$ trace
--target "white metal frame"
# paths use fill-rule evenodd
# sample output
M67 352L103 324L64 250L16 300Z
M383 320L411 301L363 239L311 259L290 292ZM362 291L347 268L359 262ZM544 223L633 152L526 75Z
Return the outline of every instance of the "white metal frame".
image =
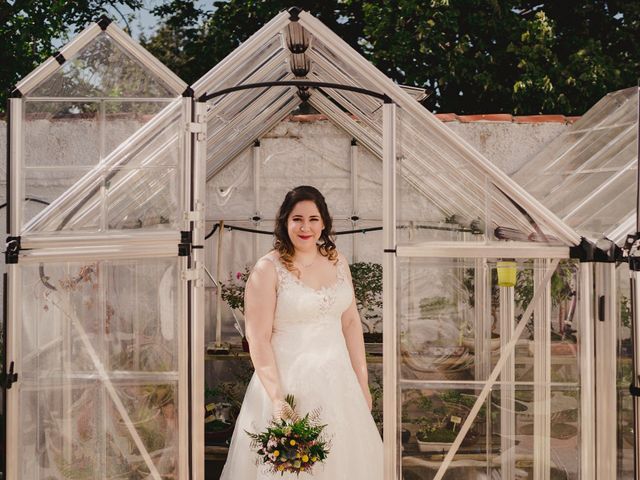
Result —
M500 374L500 442L501 478L510 479L515 478L516 465L515 438L516 433L515 418L515 353L509 355ZM509 344L513 340L515 313L515 297L514 286L500 286L499 290L500 298L500 336L501 352L505 352Z
M534 290L544 288L544 292L534 310L534 445L533 458L535 458L533 476L534 480L549 480L551 473L551 447L550 443L551 433L551 309L551 287L549 283L542 287L543 272L549 263L549 259L535 259L534 264Z
M595 263L595 294L597 317L594 322L595 357L597 361L595 365L595 415L596 423L595 427L596 435L596 479L603 480L617 477L617 377L614 373L617 368L617 317L616 280L616 263Z
M40 231L25 233L22 222L23 178L23 112L24 98L10 98L10 196L9 203L10 215L9 234L22 237L18 265L8 265L8 297L7 360L14 363L14 372L21 373L20 315L21 311L21 265L31 266L48 262L178 258L179 228L192 222L194 242L202 244L204 240L204 188L203 161L186 171L180 179L182 194L178 202L200 213L200 221L188 212L173 231L126 231L90 234L67 232L48 234ZM177 452L181 478L203 479L204 436L201 418L196 413L203 411L203 365L204 347L201 332L204 323L203 258L203 250L194 250L192 264L185 258L181 259L182 272L176 280L181 287L178 292L178 309L185 320L190 312L191 339L181 332L178 336L178 384L177 401L179 424ZM186 133L191 117L192 99L181 96L188 86L114 24L109 24L104 30L106 34L175 93L176 97L168 106L94 168L94 176L125 161L131 146L148 138L166 121L180 112L183 123L178 130ZM127 414L97 357L92 357L110 397L125 420L133 440L146 463L152 479L160 479L159 474L134 427L126 420ZM30 221L28 227L37 227L41 220L45 225L50 217L60 216L59 209L76 201L84 185L91 181L90 173ZM21 384L19 380L7 393L7 438L18 438L21 417L19 401ZM28 94L61 66L53 57L17 84L18 91L30 101ZM104 31L98 24L93 24L60 51L67 60ZM17 442L9 441L7 445L7 479L17 480L21 475ZM181 133L177 141L181 142L181 161L191 156L191 136ZM90 354L92 350L76 321L73 327L79 334ZM194 175L199 179L192 186L191 179ZM188 309L187 298L191 298L192 309ZM189 342L192 347L190 359Z
M581 477L585 480L590 480L596 478L595 422L594 418L595 410L595 395L594 320L593 290L594 274L594 264L590 262L580 263L580 273L578 294L579 308L579 326L578 333L580 341L580 350L579 354L581 386L580 434L581 438L580 467Z
M195 273L195 277L191 282L190 292L192 297L190 352L191 370L191 443L192 456L191 477L195 480L204 480L204 422L197 412L204 412L204 359L205 347L204 343L205 317L205 291L204 284L205 252L203 248L195 248L192 252L192 263L190 267ZM192 169L186 177L192 184L190 189L192 193L190 205L193 213L192 229L193 245L198 246L204 246L205 242L206 195L206 126L207 104L198 102L193 102L193 122L202 125L204 131L194 135L193 148L190 155Z
M397 359L398 351L397 340L396 301L397 292L396 283L396 257L394 253L396 245L396 206L395 202L396 198L395 180L396 176L396 104L388 103L383 106L383 247L385 252L383 256L383 336L386 340L383 344L383 398L384 434L384 480L393 480L401 478L399 457L400 451L397 423L398 401L398 382Z
M178 96L186 90L187 84L174 73L142 47L113 22L106 27L105 31L116 43L153 73L170 89ZM49 77L62 67L54 57L50 58L15 85L22 95L27 95L45 79ZM80 33L59 52L66 60L70 59L83 48L102 33L102 28L95 22Z

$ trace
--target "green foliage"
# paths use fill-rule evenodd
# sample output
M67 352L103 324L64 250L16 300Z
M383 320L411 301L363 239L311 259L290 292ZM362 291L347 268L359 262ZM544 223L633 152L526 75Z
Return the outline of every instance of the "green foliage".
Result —
M382 298L382 267L380 264L368 262L357 262L350 265L350 269L352 278L357 307L362 316L368 319L378 316L379 312L383 305Z
M314 464L325 460L330 451L330 445L323 435L323 431L326 426L320 422L320 411L316 410L295 421L280 419L273 419L263 432L255 433L245 431L251 440L251 447L257 454L260 462L264 464L271 473L281 473L288 472L298 474L304 471L311 473ZM295 409L295 398L289 394L285 399L291 407Z
M122 5L134 9L142 7L142 0L83 0L79 1L47 0L14 0L13 2L0 2L0 40L2 44L0 51L0 108L4 109L6 102L6 94L12 90L19 79L25 76L58 49L54 45L66 41L70 35L73 35L104 14L111 8L117 11ZM118 20L128 20L124 17Z
M421 395L412 400L422 415L418 419L419 430L416 435L420 441L431 442L451 442L455 440L462 422L463 423L478 397L474 395L466 394L453 390L437 393L431 396ZM486 419L486 406L483 404L476 419L481 422ZM464 440L468 442L472 439L473 434L469 434ZM453 417L458 417L459 424L453 423Z
M582 114L607 92L635 85L640 64L640 47L636 39L640 23L640 3L635 0L569 0L561 2L543 2L504 0L432 0L425 2L414 0L330 0L323 2L302 0L295 3L316 16L349 44L397 82L426 88L431 94L424 104L432 110L464 113L509 112L519 114L555 113ZM292 5L288 0L234 0L213 2L213 8L207 8L188 0L166 0L152 11L161 19L155 34L141 40L144 46L186 81L192 84L274 16ZM126 6L139 9L142 0L84 0L80 2L17 0L0 5L0 37L4 44L0 58L0 78L3 94L55 50L51 43L76 32L111 7Z
M630 299L625 295L620 295L619 301L620 315L620 320L623 327L631 328L631 310Z
M568 299L575 294L575 264L570 261L561 261L552 276L551 281L551 298L553 306L557 306L561 302ZM523 268L517 272L517 281L515 289L515 302L522 310L526 309L533 297L534 293L534 289L533 268Z
M221 284L221 294L222 300L228 304L230 308L239 310L244 313L244 294L247 281L251 272L251 267L245 267L244 271L238 272L234 275L230 273L227 281Z
M385 73L399 83L422 87L432 92L425 105L432 110L462 113L482 113L500 111L521 114L551 113L582 114L607 92L635 85L640 61L640 48L635 38L640 24L640 4L635 0L605 2L601 0L549 2L502 0L433 0L425 2L414 0L329 0L325 2L298 1L297 5L309 11ZM290 7L292 3L281 0L215 1L213 10L204 10L185 0L172 0L154 10L163 19L156 34L145 40L144 45L188 82L196 80L279 12Z

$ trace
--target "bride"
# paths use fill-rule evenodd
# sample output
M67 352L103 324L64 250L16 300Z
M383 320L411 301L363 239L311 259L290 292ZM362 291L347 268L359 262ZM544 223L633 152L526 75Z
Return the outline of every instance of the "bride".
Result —
M245 300L246 331L255 372L248 386L235 428L221 480L255 480L273 478L264 467L256 464L257 454L251 450L248 432L263 432L271 418L291 419L320 407L322 423L327 425L324 431L331 444L331 450L325 462L314 467L313 474L303 473L299 477L321 480L381 480L383 476L382 458L383 451L382 442L370 412L372 407L361 323L356 306L348 263L336 249L332 236L332 221L324 197L312 186L299 186L287 193L276 217L274 249L256 263L246 285ZM294 412L284 400L289 393L295 397L298 411Z

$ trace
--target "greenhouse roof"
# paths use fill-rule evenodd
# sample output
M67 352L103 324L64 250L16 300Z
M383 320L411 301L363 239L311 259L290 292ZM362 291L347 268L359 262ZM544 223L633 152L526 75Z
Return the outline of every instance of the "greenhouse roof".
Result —
M449 129L406 91L374 67L338 36L309 13L293 9L278 15L192 86L196 98L208 98L213 93L244 84L298 80L333 83L362 88L387 95L398 107L397 149L404 179L436 205L445 216L464 223L478 220L497 233L497 238L559 242L566 244L578 244L580 237L494 165ZM382 156L382 100L350 91L327 88L299 88L292 86L272 86L218 96L209 101L207 134L208 138L208 179L217 174L243 150L272 128L306 99L310 105L346 131L377 156Z
M513 175L514 179L570 226L582 235L593 240L605 237L619 244L625 239L627 234L635 232L636 192L636 178L638 155L637 137L638 127L638 87L634 87L607 94L580 119Z
M189 88L157 60L115 26L103 20L87 29L62 50L18 84L19 95L32 102L47 100L74 102L92 97L105 101L152 101L158 105L151 120L113 151L108 153L72 187L38 215L31 223L32 231L42 231L42 226L55 231L62 225L73 225L81 211L87 220L101 209L96 184L107 169L130 167L131 161L148 169L164 167L160 159L143 160L136 152L144 152L144 143L164 129L172 132L170 143L161 149L173 148L181 139L178 127L181 95L193 95L196 100L207 101L207 178L212 178L243 151L305 101L348 133L380 159L382 154L382 107L385 102L396 103L396 143L399 178L430 201L442 214L442 218L486 232L486 240L516 240L568 245L578 245L581 237L524 189L452 131L417 101L423 90L399 86L374 67L328 28L307 12L292 9L278 15ZM128 196L127 182L142 183L139 177L120 175L116 191ZM223 90L243 85L269 82L269 86L219 94ZM319 82L345 86L353 91L327 86L316 86ZM317 82L315 86L290 85L295 81ZM115 200L114 178L110 182ZM373 95L354 91L362 88ZM142 197L151 198L147 190ZM289 85L273 84L286 81Z

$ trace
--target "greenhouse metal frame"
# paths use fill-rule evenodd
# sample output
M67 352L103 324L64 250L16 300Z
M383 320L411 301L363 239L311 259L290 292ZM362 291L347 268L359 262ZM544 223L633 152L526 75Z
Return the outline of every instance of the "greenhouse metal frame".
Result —
M596 403L610 401L595 389L596 369L594 342L596 313L615 316L613 276L596 261L604 252L580 235L423 108L408 91L389 80L310 13L294 9L279 14L190 88L115 26L103 18L18 84L10 105L9 231L7 261L7 360L18 375L5 391L7 402L7 438L21 438L7 446L7 479L55 474L62 478L73 456L73 438L85 432L70 412L89 404L76 385L91 385L99 394L99 406L93 414L102 436L95 440L98 452L91 466L106 475L108 458L123 458L133 473L159 479L167 471L181 478L204 479L203 389L204 370L206 182L215 179L242 152L252 147L254 194L247 217L255 226L268 225L259 189L259 139L305 101L353 137L352 163L360 144L381 161L382 237L380 256L383 269L383 351L385 480L402 478L406 469L435 468L437 480L461 467L513 476L517 468L516 401L523 385L533 393L532 468L535 480L549 480L553 464L551 446L552 389L570 389L579 403L580 431L575 475L583 479L608 478L597 473ZM416 305L403 293L422 271L440 275L445 270L470 271L475 304L467 307L479 333L474 336L475 373L473 379L409 378L403 374L406 362L419 360L425 352L410 352L400 339L403 321L411 319ZM101 146L92 161L69 167L34 158L24 146L30 131L24 114L32 105L62 102L67 115L81 105L97 122ZM403 399L407 392L476 392L452 444L440 458L404 454L400 434L403 420ZM578 376L564 386L552 380L551 334L552 296L550 282L560 261L574 260L569 280L577 294L578 350L566 368ZM150 305L163 303L138 285L154 277L153 262L165 262L161 277L176 302L158 307L158 318L140 326L136 316L120 319L123 330L117 343L103 319L109 317L117 284L130 282L135 294L147 295ZM474 238L462 233L446 243L427 234L416 240L399 233L398 225L421 213L410 206L418 196ZM132 63L118 74L139 89L126 93L110 84L107 73L86 75L93 54L86 49L104 37L118 47L102 60L125 58ZM490 425L492 405L499 405L499 445L487 437L484 460L471 464L457 453L475 421L482 417ZM532 295L517 316L514 284L501 285L494 306L492 276L501 260L510 260L531 277ZM29 182L43 171L60 173L64 186L39 213L26 213ZM106 119L109 103L139 103L136 129L107 149L110 132ZM516 348L533 317L532 370L526 380L516 378ZM151 448L144 427L149 415L164 419L166 426L162 447ZM179 340L152 346L148 372L140 366L141 339L165 338L170 325ZM497 305L500 332L498 357L492 358L491 308ZM82 313L95 302L101 306L100 327L82 323ZM62 342L60 369L47 369L47 348ZM44 319L60 330L58 337L40 340L37 321ZM107 368L132 351L132 371ZM90 87L90 94L68 94L69 78ZM349 186L355 205L359 196L357 168L352 166ZM149 412L134 412L128 401L150 401ZM608 308L595 312L593 282ZM338 219L351 222L355 231L361 224L358 210ZM61 389L59 401L47 403L45 391ZM74 365L70 353L89 355L82 365ZM23 296L34 284L38 302ZM168 350L171 368L158 361ZM35 315L31 331L25 331L27 319ZM56 284L51 284L56 267L61 273ZM117 272L118 262L125 262L125 273ZM27 463L23 457L30 452L38 453ZM42 356L30 372L25 368ZM34 404L30 417L21 415ZM146 90L158 95L140 96Z

